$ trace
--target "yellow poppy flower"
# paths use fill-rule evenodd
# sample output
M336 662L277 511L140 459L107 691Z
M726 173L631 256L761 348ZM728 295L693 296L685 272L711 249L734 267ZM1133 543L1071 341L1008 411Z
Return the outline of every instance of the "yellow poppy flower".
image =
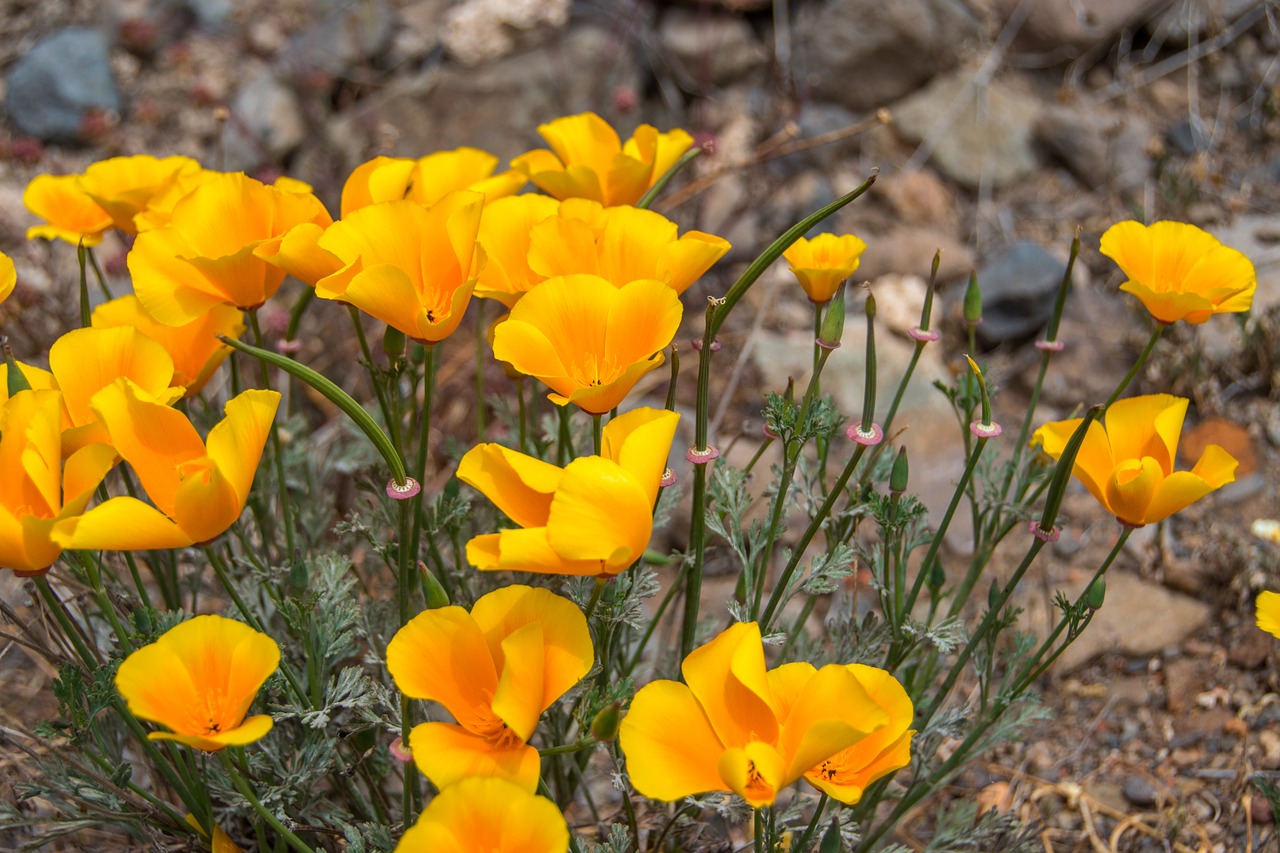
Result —
M72 245L94 246L102 242L103 234L115 224L110 214L104 210L80 187L78 175L39 175L29 183L23 195L23 203L31 213L47 222L43 225L31 226L26 233L27 238L59 239Z
M175 741L212 753L228 746L242 746L262 738L274 725L269 715L245 717L260 687L279 665L281 651L274 640L242 623L219 615L201 615L176 625L150 644L137 649L120 664L115 677L116 687L134 716L166 726L169 732L150 732L147 739Z
M64 550L52 537L55 525L83 512L94 491L115 462L115 451L99 443L80 450L61 463L62 394L55 390L25 390L6 400L0 410L0 566L23 576L44 573Z
M493 349L495 357L527 375L536 377L553 390L547 397L560 406L572 403L593 414L602 414L618 406L638 380L664 362L662 351L674 338L682 317L682 307L677 293L660 280L636 280L617 288L603 277L587 274L552 277L529 292L515 304L508 319L496 328Z
M474 290L477 272L484 264L484 252L475 241L485 197L472 191L457 191L429 208L407 200L383 202L362 208L329 227L321 236L304 234L293 251L301 252L310 241L333 260L297 260L297 266L321 270L337 261L342 267L315 282L316 296L348 303L423 343L439 342L458 327ZM288 237L281 245L282 254L290 254L290 241Z
M551 148L531 151L512 160L511 166L549 194L560 199L579 197L593 200L608 206L637 203L654 183L666 173L693 144L693 138L681 129L660 133L652 126L643 123L624 144L610 125L593 112L559 118L537 128Z
M116 227L129 234L137 234L134 217L145 209L155 196L165 191L180 178L201 171L200 163L190 158L177 155L162 159L147 155L117 157L95 163L87 168L79 180L80 188L104 210L110 215Z
M387 201L408 199L429 207L451 192L464 189L480 192L488 202L513 194L527 181L524 175L513 170L493 175L499 158L482 150L470 147L462 147L453 150L437 152L418 159L379 156L356 168L344 184L341 201L341 216L345 218L348 214L368 205Z
M849 668L832 664L816 670L806 664L789 664L768 673L758 624L737 623L709 642L690 653L681 667L685 683L657 680L637 691L618 735L632 783L638 792L653 799L672 801L708 791L733 791L756 808L773 803L778 792L824 762L887 726L890 717Z
M10 257L4 253L0 253L0 303L4 302L14 290L17 278L15 265Z
M1269 591L1262 591L1256 599L1256 624L1260 629L1280 639L1280 593Z
M563 815L554 803L500 778L473 778L462 780L437 794L423 811L415 825L405 832L395 849L396 853L543 853L567 853L570 841L569 831Z
M93 397L93 407L109 434L113 448L130 464L154 506L130 496L114 496L55 529L54 538L65 547L80 549L135 550L184 547L213 540L237 521L245 505L280 397L278 391L246 390L225 405L226 418L210 430L206 445L184 414L152 400L127 379L115 381Z
M830 233L822 233L811 239L801 237L782 254L788 262L791 270L812 302L823 305L832 299L840 284L856 271L860 263L860 257L867 247L866 243L854 235L837 235Z
M315 196L269 187L240 173L214 175L176 202L168 224L142 231L127 258L135 292L147 312L165 325L182 325L194 321L214 305L226 303L247 311L258 307L277 292L286 272L258 256L259 247L276 239L303 222L326 225L332 220Z
M216 370L230 353L231 348L217 340L220 334L236 339L245 329L242 311L226 304L214 305L205 313L190 323L178 326L168 326L159 323L147 313L136 296L127 295L98 306L91 315L92 328L131 327L160 344L172 359L173 369L171 384L184 388L188 397L200 392Z
M1074 462L1073 473L1105 508L1125 524L1134 527L1156 523L1233 480L1238 462L1220 446L1209 445L1190 471L1174 471L1177 447L1189 400L1160 394L1118 400L1107 409L1103 423L1092 422ZM1031 438L1052 458L1058 459L1082 418L1049 423L1039 428Z
M476 240L483 246L487 260L478 277L475 292L476 297L494 299L509 308L526 292L548 277L531 269L529 260L531 237L536 224L555 216L560 203L545 195L532 193L502 198L485 204Z
M163 346L137 329L127 327L91 328L73 330L61 336L49 350L49 365L57 386L63 393L65 408L63 450L65 454L91 443L109 443L110 439L92 406L92 400L97 393L120 378L128 379L150 398L167 405L182 396L182 388L173 386L173 361Z
M1101 237L1101 252L1115 261L1128 278L1119 289L1137 296L1157 321L1168 325L1182 319L1193 324L1203 323L1215 314L1249 311L1257 287L1254 265L1240 252L1221 244L1215 237L1192 225L1168 220L1147 226L1132 220L1112 225Z
M570 199L561 203L557 214L535 225L529 238L528 265L544 278L577 273L593 273L619 286L638 279L661 279L678 294L682 293L730 249L730 244L721 238L694 230L678 237L676 224L655 212L629 206L604 207L588 199Z
M580 457L561 468L490 442L473 448L461 460L456 476L481 492L521 527L478 536L467 543L467 559L475 568L593 576L617 574L635 563L648 545L652 531L652 513L679 416L664 410L641 408L624 413L603 426L601 456Z
M438 787L445 788L471 776L503 777L531 794L536 788L540 770L539 752L528 744L542 713L589 672L595 657L586 619L576 604L545 590L513 584L480 597L470 612L453 605L424 611L403 626L387 646L387 668L400 690L408 697L438 702L452 714L457 723L429 722L415 726L409 742L416 766Z

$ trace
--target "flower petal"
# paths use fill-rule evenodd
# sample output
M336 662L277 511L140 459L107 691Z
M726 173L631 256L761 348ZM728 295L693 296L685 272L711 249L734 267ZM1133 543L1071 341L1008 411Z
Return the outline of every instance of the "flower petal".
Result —
M626 758L627 772L635 789L646 797L666 801L673 801L700 793L727 789L719 774L719 764L724 748L693 693L686 685L665 679L648 683L637 692L620 726L619 741Z
M615 462L598 457L579 457L566 466L563 477L552 500L547 525L547 536L551 546L557 553L571 560L599 560L603 571L619 572L640 557L651 536L653 503L646 491L633 476Z
M714 639L691 652L681 665L684 680L697 698L720 741L726 746L743 746L752 740L775 741L778 731L778 722L766 673L763 646L758 624L752 623L734 623Z
M494 443L475 446L460 461L456 474L459 479L481 492L505 514L522 527L545 527L553 495L560 482L563 472L559 467Z
M443 789L470 777L491 777L505 779L531 794L536 790L540 771L540 760L537 750L519 741L508 748L497 749L490 742L455 725L439 722L428 722L416 726L410 733L410 747L416 766L436 786Z
M422 612L399 629L387 646L387 668L400 691L411 698L439 701L463 725L480 713L488 713L490 699L498 685L498 672L482 632L470 614L460 607L450 606Z

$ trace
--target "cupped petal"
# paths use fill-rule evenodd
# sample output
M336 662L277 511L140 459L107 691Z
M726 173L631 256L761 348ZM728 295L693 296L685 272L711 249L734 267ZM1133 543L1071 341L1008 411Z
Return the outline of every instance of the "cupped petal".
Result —
M237 515L247 499L281 398L280 393L272 390L249 389L229 401L224 408L225 417L209 431L207 442L207 454L230 484L238 501Z
M1234 480L1234 472L1239 463L1218 445L1210 445L1205 450L1194 469L1189 472L1176 472L1164 478L1152 499L1145 516L1145 523L1156 523L1188 506L1213 491Z
M683 293L729 251L731 244L724 238L698 231L690 231L665 247L658 256L656 277L662 279L678 294Z
M1166 474L1172 471L1178 443L1189 400L1166 394L1154 394L1118 400L1109 407L1103 418L1114 461L1151 456Z
M489 443L475 446L463 456L456 473L457 478L481 492L505 514L522 527L540 527L546 525L553 495L559 484L564 471L559 467L495 443Z
M496 298L509 307L522 295L546 277L534 271L530 260L532 236L536 225L549 217L554 217L558 205L554 199L540 194L527 194L486 201L476 239L484 247L488 260L478 277L476 291L477 297Z
M766 671L762 640L758 624L752 622L734 624L712 640L691 652L682 663L682 675L704 711L720 742L727 746L741 747L753 740L775 741L778 731L776 710Z
M501 778L480 777L461 781L443 790L427 805L417 823L406 831L396 848L396 853L532 853L566 853L570 843L570 835L565 819L555 804Z
M483 633L470 614L460 607L450 606L422 612L405 624L394 636L387 647L387 667L398 688L408 697L438 701L464 726L489 716L489 701L498 685L498 672Z
M350 175L344 184L341 195L340 210L342 219L346 220L350 214L364 207L386 201L404 199L415 167L415 161L408 158L396 158L385 156L379 156L358 166Z
M188 547L195 543L194 539L180 528L170 517L145 502L129 496L115 496L76 516L66 519L55 526L52 536L62 547L80 550L144 550Z
M1138 528L1148 523L1147 515L1156 494L1165 478L1164 473L1156 460L1149 456L1141 459L1126 459L1120 461L1107 484L1106 506L1121 522Z
M4 253L0 253L0 303L3 303L12 293L16 285L17 278L15 265L10 257Z
M132 382L147 398L170 400L164 393L170 386L173 375L173 361L162 345L132 327L75 329L62 335L51 347L49 353L50 369L61 391L72 425L80 426L94 423L98 418L91 406L97 392L122 379Z
M632 784L639 793L652 799L671 801L710 791L729 790L720 776L719 768L724 749L693 692L686 685L666 679L648 683L636 693L619 729L619 742L626 759L627 772Z
M680 414L666 410L641 407L624 413L610 420L603 428L601 455L615 462L634 477L637 483L644 489L651 508L656 499L659 486L664 475Z
M730 747L722 754L718 768L719 774L727 787L739 795L754 809L773 804L779 790L788 784L784 759L770 743L753 741L742 747Z
M211 542L224 533L237 521L245 504L228 479L208 458L185 464L180 470L182 480L174 496L172 519L195 543L204 544Z
M258 244L254 251L256 257L283 270L289 275L313 287L320 281L340 271L345 265L341 259L320 245L320 240L327 229L316 223L306 222L296 226L281 236Z
M148 740L167 740L179 742L209 752L214 752L229 746L242 746L256 741L268 734L273 727L272 717L265 715L256 715L244 720L242 725L227 731L206 735L196 735L157 731L148 733Z
M607 173L604 173L602 203L608 206L633 205L639 202L655 179L652 161L642 161L626 154L619 154L613 158Z
M1115 467L1106 430L1094 420L1090 425L1075 458L1073 474L1104 507L1107 502L1106 494L1107 484ZM1044 452L1056 461L1060 458L1071 436L1079 426L1083 419L1079 418L1048 423L1036 430L1030 443L1040 445Z
M545 526L527 529L505 529L496 534L484 535L473 538L467 545L468 560L477 569L490 570L523 571L544 574L560 574L580 576L597 576L602 571L598 560L571 560L557 553L550 545Z
M530 322L514 321L509 317L495 326L493 342L494 358L509 363L518 371L525 375L536 376L551 387L564 389L566 393L572 393L575 384L568 378L569 370L555 344L542 329Z
M45 220L47 224L34 226L28 229L26 238L58 239L73 245L93 246L102 242L104 232L114 225L111 215L99 205L81 188L78 175L55 176L46 174L37 176L27 186L23 195L23 203L31 213Z
M528 663L531 657L541 655L539 688L531 693L539 715L586 675L594 662L594 650L586 620L580 608L571 601L548 590L520 585L511 585L494 591L477 600L471 614L485 637L495 661L499 661L504 680L509 670L520 669L521 661ZM526 627L539 626L538 634L524 634ZM494 710L502 715L495 697ZM513 660L508 656L514 652L520 660Z
M833 664L820 668L804 685L783 722L778 741L779 750L786 761L786 779L788 784L826 759L847 748L888 724L889 715L871 696L856 675L845 667Z
M137 234L134 217L145 209L153 197L166 190L180 177L201 171L199 163L193 159L181 156L172 156L161 159L150 155L133 155L116 157L94 163L87 168L79 180L80 188L113 218L115 226L129 234Z
M488 777L505 779L531 794L536 790L540 771L540 760L537 749L516 740L500 748L489 741L458 726L440 722L429 722L417 725L410 733L410 747L416 766L434 784L442 790L471 777Z
M628 472L616 463L599 457L579 457L566 466L563 477L552 500L547 523L547 536L551 546L557 553L571 560L599 560L601 573L616 573L626 568L642 554L651 537L653 503L644 487Z
M527 264L529 270L541 280L564 275L581 274L599 275L616 284L632 280L612 278L604 273L597 246L597 235L589 223L577 218L566 217L562 210L561 215L549 216L534 224L528 235ZM585 201L582 199L570 199L570 201Z

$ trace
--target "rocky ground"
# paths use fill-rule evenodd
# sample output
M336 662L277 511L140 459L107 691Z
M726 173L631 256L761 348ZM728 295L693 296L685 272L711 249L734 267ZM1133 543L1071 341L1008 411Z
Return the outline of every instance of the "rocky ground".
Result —
M833 227L859 234L870 245L860 270L882 304L881 383L910 355L906 339L934 251L941 248L945 345L931 349L907 401L914 490L945 500L959 467L950 413L928 383L959 368L958 282L976 267L987 295L981 338L1005 420L1017 423L1039 355L1030 344L1044 323L1073 232L1085 242L1062 334L1068 345L1044 391L1043 421L1105 397L1147 338L1144 314L1116 289L1116 269L1096 251L1099 233L1118 219L1179 219L1203 226L1255 260L1260 283L1252 317L1172 330L1136 387L1192 397L1189 444L1224 443L1241 461L1237 482L1165 526L1136 534L1112 577L1105 609L1043 689L1055 717L1024 742L974 768L946 795L1016 812L1044 851L1264 850L1277 835L1250 775L1280 773L1280 645L1252 627L1252 597L1260 587L1280 588L1280 548L1249 535L1253 519L1280 517L1277 477L1280 408L1280 6L1273 0L719 0L668 2L627 0L6 0L0 4L0 65L6 114L0 128L0 247L18 262L19 291L6 307L5 329L19 355L37 353L78 317L73 254L65 246L26 242L22 190L34 174L71 172L116 153L183 154L266 178L284 172L312 183L333 209L345 174L376 153L416 156L467 143L507 158L539 145L537 123L590 108L624 129L643 121L690 129L711 151L662 205L673 219L729 238L736 248L685 302L720 293L757 250L795 220L879 171L874 192L839 213ZM715 432L722 444L758 433L759 393L807 370L810 311L777 269L758 284L725 335ZM1027 619L1034 626L1053 589L1080 582L1118 532L1083 492L1069 500L1067 532L1026 594ZM11 646L0 647L0 683L23 703L5 702L4 725L24 702L38 710L49 679ZM824 382L846 412L859 411L863 367L854 323ZM355 380L352 354L313 329L300 358L332 376ZM472 354L464 343L446 353L441 383L467 384ZM901 840L920 850L933 832L934 801L904 825ZM468 435L473 419L462 393L442 414L443 430ZM101 255L109 272L121 274L124 245L108 241ZM958 554L966 547L962 529L948 543Z

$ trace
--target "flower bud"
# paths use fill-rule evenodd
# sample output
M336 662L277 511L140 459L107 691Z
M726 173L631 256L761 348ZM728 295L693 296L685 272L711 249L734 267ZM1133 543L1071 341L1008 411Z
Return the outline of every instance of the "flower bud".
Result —
M909 467L906 447L904 445L899 449L891 470L889 487L891 492L895 494L900 494L906 491L908 485Z
M963 299L963 314L965 322L971 326L975 326L981 323L983 310L981 293L976 272L972 270Z
M846 311L846 304L845 295L846 285L842 282L839 286L834 296L827 306L824 313L817 342L821 347L833 349L840 345L844 326Z
M841 853L843 848L838 819L833 817L827 829L824 834L819 846L819 853Z
M7 368L7 390L9 398L23 391L30 390L31 386L12 355L12 351L6 346L4 350L4 357Z
M614 702L599 711L593 719L590 728L591 735L599 742L610 742L616 739L622 718L620 703Z
M945 582L946 578L945 571L941 563L934 563L927 581L933 589L940 589Z
M397 365L404 357L406 341L406 335L401 331L387 325L383 338L383 351L392 365Z
M1096 611L1102 607L1105 599L1106 587L1104 578L1097 578L1089 587L1085 595L1085 604L1092 610Z
M993 580L988 591L988 605L989 609L993 609L999 604L1001 592L1000 586L997 581Z
M427 609L436 609L448 606L450 602L447 592L423 562L419 561L418 566L421 577L424 596L426 601Z

